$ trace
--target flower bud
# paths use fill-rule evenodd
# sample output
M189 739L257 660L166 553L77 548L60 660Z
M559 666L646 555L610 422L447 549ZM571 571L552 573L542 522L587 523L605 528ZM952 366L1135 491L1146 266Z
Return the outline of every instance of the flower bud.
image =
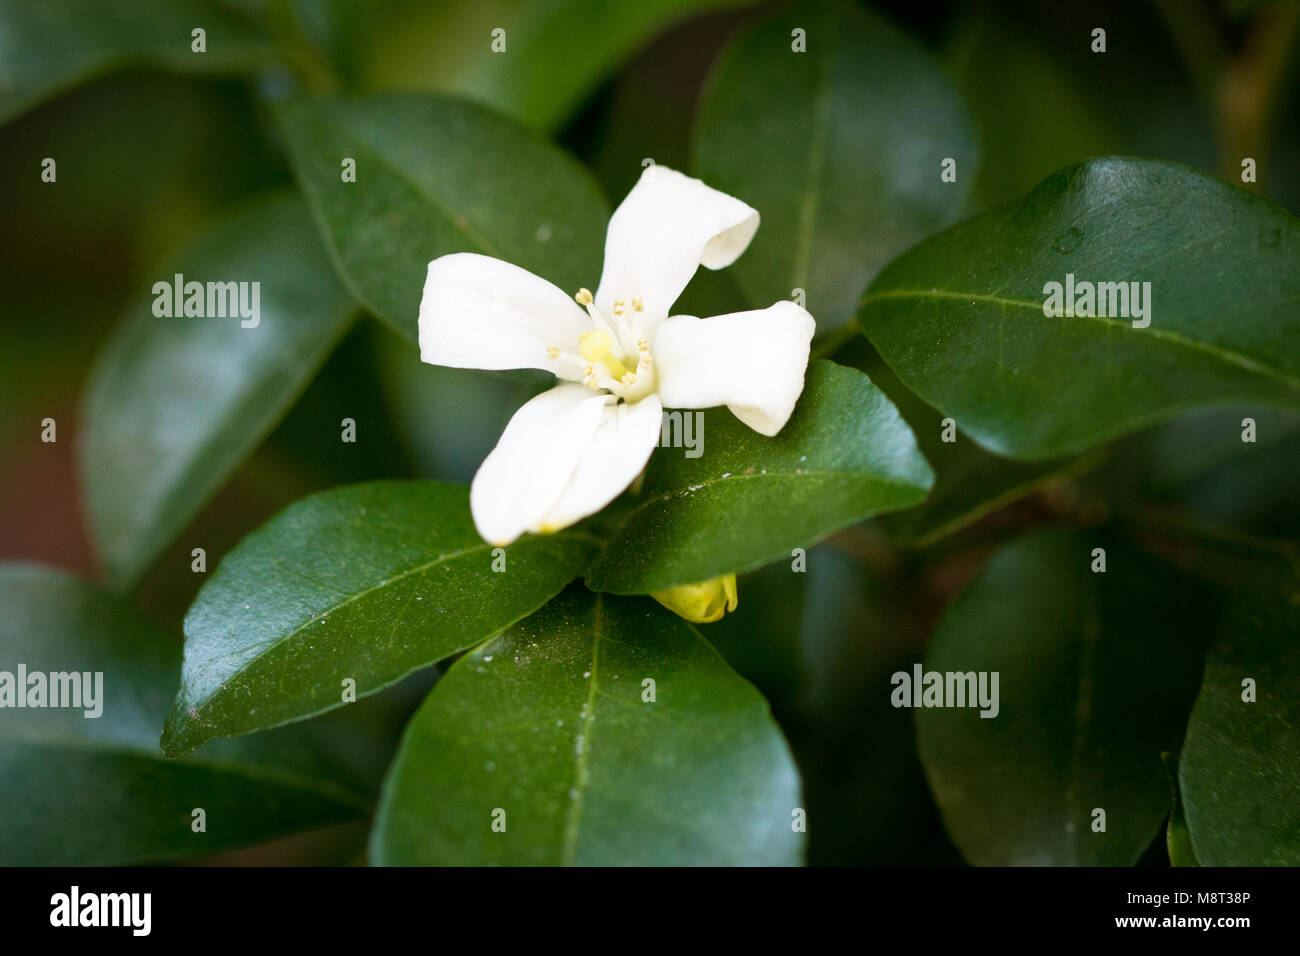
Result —
M721 619L726 612L735 610L738 604L736 578L734 574L729 574L700 583L683 585L650 594L654 599L667 608L687 620L696 623L710 623Z

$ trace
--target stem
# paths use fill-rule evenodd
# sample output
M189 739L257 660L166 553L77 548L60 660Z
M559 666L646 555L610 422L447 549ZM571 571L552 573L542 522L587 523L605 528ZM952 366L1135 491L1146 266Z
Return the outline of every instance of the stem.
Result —
M1137 529L1181 539L1196 541L1254 555L1265 555L1286 560L1296 575L1300 578L1300 548L1292 541L1266 538L1226 526L1200 520L1185 514L1150 508L1125 510L1118 516L1121 521Z
M1261 9L1255 17L1239 53L1231 56L1205 5L1184 0L1152 0L1193 81L1211 107L1219 153L1217 161L1221 176L1236 183L1240 181L1241 161L1250 156L1262 167L1266 157L1272 124L1291 61L1290 54L1300 30L1300 4L1279 4Z

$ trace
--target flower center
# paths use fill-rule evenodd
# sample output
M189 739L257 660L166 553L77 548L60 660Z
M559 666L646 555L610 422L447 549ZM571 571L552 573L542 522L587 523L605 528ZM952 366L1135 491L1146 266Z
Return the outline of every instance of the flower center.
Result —
M648 342L644 336L642 320L644 305L640 298L631 298L631 315L627 310L625 300L619 299L613 302L614 323L610 322L596 307L592 293L583 287L575 296L575 300L587 309L594 327L578 337L578 354L564 352L557 346L549 346L547 351L550 358L564 360L584 369L583 384L597 391L604 389L627 403L634 403L654 392L657 382Z

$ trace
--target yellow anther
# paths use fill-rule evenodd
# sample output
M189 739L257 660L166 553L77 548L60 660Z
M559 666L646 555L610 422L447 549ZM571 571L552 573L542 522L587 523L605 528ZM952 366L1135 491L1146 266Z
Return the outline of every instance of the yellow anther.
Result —
M621 316L625 310L625 302L621 299L614 300L612 309L615 316Z
M547 354L550 359L557 359L559 356L559 348L556 346L548 346L546 349Z
M625 385L631 385L635 383L637 379L637 376L635 372L628 372L621 376L620 381Z
M579 289L574 297L577 303L584 306L590 305L594 300L594 296L589 290L584 287Z
M644 310L644 305L643 300L639 297L632 298L632 306L635 312L640 312Z
M638 339L637 346L638 350L642 352L648 352L649 348L648 341L644 338Z

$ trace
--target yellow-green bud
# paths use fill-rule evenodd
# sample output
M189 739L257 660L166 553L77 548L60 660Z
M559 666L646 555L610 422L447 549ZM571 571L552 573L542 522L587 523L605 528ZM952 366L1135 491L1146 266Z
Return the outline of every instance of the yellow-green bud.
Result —
M663 591L651 593L651 597L670 610L687 620L696 623L710 623L721 619L725 613L736 609L738 602L736 579L733 573L700 583L677 586Z

